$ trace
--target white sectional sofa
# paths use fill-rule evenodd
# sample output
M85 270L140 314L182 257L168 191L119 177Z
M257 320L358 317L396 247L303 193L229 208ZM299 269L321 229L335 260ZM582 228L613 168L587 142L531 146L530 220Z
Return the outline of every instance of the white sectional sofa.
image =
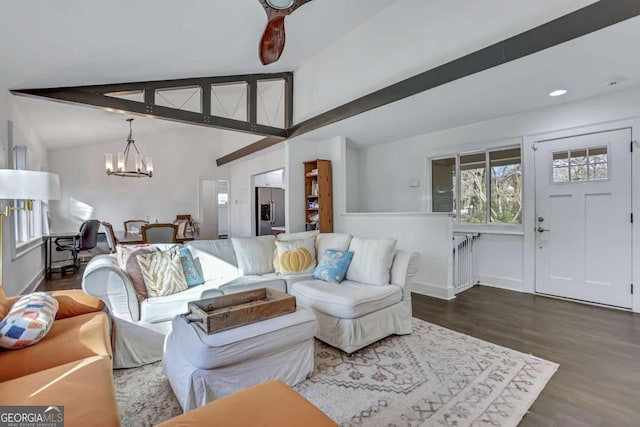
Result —
M226 240L193 241L185 243L206 283L169 296L149 297L139 302L127 272L120 268L115 255L98 256L90 261L84 272L82 287L85 292L104 301L113 319L114 333L114 368L135 367L162 359L165 336L170 332L172 321L175 316L186 312L189 301L265 287L287 292L296 297L298 305L311 309L316 315L319 327L316 337L346 352L351 353L391 334L407 334L411 332L411 281L418 267L419 254L395 249L395 240L391 247L388 241L352 238L349 234L305 232L279 235L277 239L290 240L316 235L316 254L322 254L326 249L349 250L354 251L354 257L345 281L337 285L314 279L312 274L278 275L274 273L273 260L274 235ZM376 256L376 244L387 244L386 251L392 251L388 257L388 265ZM367 284L370 275L372 282Z

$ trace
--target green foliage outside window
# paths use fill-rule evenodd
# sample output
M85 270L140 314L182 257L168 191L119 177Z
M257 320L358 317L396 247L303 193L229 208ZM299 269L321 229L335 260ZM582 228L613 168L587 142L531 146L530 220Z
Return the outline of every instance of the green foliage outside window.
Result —
M454 212L460 223L487 223L488 218L491 223L521 224L522 220L522 177L520 151L520 147L494 151L462 155L445 159L432 160L432 192L433 200L432 211L437 212ZM456 165L459 169L460 194L458 210L458 203L456 179Z

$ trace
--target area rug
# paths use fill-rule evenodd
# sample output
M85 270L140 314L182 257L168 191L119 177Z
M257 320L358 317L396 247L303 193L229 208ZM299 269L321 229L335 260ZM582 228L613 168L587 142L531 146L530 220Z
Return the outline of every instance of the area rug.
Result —
M414 318L412 335L389 337L349 356L321 342L316 341L314 374L309 379L294 388L342 426L470 426L489 425L499 427L517 425L557 369L557 364L499 346L419 320ZM150 426L182 413L162 370L159 362L139 368L113 371L123 426Z

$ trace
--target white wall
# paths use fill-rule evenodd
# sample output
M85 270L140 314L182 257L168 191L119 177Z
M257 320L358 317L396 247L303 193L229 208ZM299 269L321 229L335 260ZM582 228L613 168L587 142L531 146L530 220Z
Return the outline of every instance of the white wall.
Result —
M37 244L26 251L18 253L16 257L12 256L11 246L13 238L14 216L6 218L0 214L0 220L3 228L2 243L3 248L0 272L2 277L0 281L7 295L16 295L31 291L36 288L43 278L44 262L41 244ZM8 121L12 120L14 129L15 143L27 146L28 166L35 170L47 171L48 161L46 149L22 112L18 109L13 97L0 81L0 167L4 168L8 167L8 158L10 154L8 148L9 134Z
M116 153L125 149L125 139L118 139L114 141L51 151L49 157L51 170L60 175L62 200L54 204L53 210L52 227L55 231L76 231L84 219L73 214L73 200L84 203L91 208L89 217L112 223L115 230L123 230L123 221L129 219L145 219L149 217L150 221L169 222L175 220L175 214L189 214L198 218L198 190L200 176L215 179L228 179L228 170L216 167L216 158L232 150L231 143L221 143L218 131L195 127L141 138L135 142L143 156L153 156L154 174L152 178L125 178L106 175L104 167L105 153Z
M414 278L413 291L419 293L445 299L454 297L451 279L452 263L451 220L447 215L422 213L388 213L351 213L338 215L336 231L349 233L355 236L370 238L389 237L397 239L396 248L417 252L421 255L419 268Z
M523 268L523 257L524 251L522 235L497 234L482 233L475 244L475 279L484 284L496 287L520 291L524 291Z
M401 147L412 151L408 152L395 152L391 156L387 144L359 149L357 190L360 212L416 212L423 211L422 206L421 191L425 189L425 181L422 174L424 159L423 153L424 147ZM418 180L419 187L409 187L409 180Z

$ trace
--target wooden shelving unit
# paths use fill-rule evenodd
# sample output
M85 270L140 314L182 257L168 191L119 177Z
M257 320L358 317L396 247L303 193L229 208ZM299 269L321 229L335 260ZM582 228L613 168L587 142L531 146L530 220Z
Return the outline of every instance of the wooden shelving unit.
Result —
M327 160L318 159L304 162L305 184L305 226L306 230L318 230L323 233L333 233L332 187L332 182L331 161Z

